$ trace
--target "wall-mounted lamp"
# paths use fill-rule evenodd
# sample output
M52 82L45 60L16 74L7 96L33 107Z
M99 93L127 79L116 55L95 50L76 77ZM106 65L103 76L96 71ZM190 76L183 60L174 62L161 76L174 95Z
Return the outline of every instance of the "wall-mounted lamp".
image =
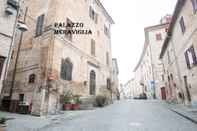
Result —
M23 32L27 31L28 29L27 25L23 22L19 21L18 20L17 27L18 29Z
M8 5L5 10L5 13L8 15L12 15L14 13L14 9L10 6Z

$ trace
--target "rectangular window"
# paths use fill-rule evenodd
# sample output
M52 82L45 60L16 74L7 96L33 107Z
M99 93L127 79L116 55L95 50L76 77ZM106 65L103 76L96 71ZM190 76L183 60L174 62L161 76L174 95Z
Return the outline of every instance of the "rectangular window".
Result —
M91 55L94 56L95 56L95 40L91 39Z
M104 34L109 37L110 37L110 31L108 27L104 25Z
M188 69L190 69L194 66L197 65L197 60L195 50L193 46L192 46L188 49L187 49L185 53L183 54L185 54L185 58Z
M165 28L165 32L167 33L169 29L167 28Z
M72 24L73 22L68 18L67 17L66 24L67 22L66 26L66 30L72 30L73 28L72 29ZM72 41L72 33L68 33L65 35L68 40Z
M165 79L163 73L162 76L162 81L166 80Z
M19 101L22 102L24 101L24 94L19 94Z
M92 20L97 24L98 20L98 15L90 5L89 10L89 15Z
M161 33L157 33L156 35L156 39L157 41L161 41L162 40L162 36Z
M44 22L44 16L46 15L43 14L41 15L37 18L36 31L35 37L36 35L36 37L42 35Z
M11 59L15 58L14 57L14 50L13 50L11 55Z
M109 53L107 51L106 56L106 64L109 65Z
M179 22L181 29L182 33L184 34L186 30L186 28L183 16L182 16Z
M111 81L108 77L107 82L107 89L111 89Z
M5 57L0 56L0 80L1 78L2 72L4 65Z
M170 56L170 52L168 50L167 52L168 64L172 63L171 62Z
M197 0L191 0L192 2L194 14L195 13L197 12Z

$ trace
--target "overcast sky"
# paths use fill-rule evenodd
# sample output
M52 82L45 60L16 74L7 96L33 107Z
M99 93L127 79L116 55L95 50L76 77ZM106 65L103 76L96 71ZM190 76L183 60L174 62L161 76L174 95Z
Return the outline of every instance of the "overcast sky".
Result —
M133 70L135 67L139 59L142 49L144 41L144 27L150 26L154 25L159 24L160 19L167 14L172 14L174 10L177 0L101 0L104 6L115 21L115 25L113 25L111 33L112 33L112 56L116 58L117 58L120 72L119 76L120 82L124 84L133 77Z

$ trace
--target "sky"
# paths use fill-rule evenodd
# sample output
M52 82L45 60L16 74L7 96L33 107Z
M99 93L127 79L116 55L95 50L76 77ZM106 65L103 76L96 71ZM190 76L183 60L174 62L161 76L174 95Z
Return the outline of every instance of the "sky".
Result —
M139 60L142 50L144 42L144 28L150 26L159 24L160 19L167 14L172 14L174 10L177 0L99 0L101 1L108 12L112 17L114 19L115 23L112 27L111 31L112 37L111 36L112 42L112 57L117 58L119 69L119 77L120 83L124 84L129 80L134 77L134 75L133 71Z

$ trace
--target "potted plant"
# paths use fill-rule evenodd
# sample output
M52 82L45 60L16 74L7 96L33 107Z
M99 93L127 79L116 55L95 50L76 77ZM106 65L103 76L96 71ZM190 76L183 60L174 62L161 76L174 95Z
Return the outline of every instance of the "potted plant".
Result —
M72 100L72 93L68 92L64 95L64 105L63 106L64 110L71 110L72 108L72 102L71 104Z
M74 103L72 105L72 109L75 110L79 110L80 108L81 101L80 100L80 96L79 95L75 95L74 97L73 95L73 101Z

